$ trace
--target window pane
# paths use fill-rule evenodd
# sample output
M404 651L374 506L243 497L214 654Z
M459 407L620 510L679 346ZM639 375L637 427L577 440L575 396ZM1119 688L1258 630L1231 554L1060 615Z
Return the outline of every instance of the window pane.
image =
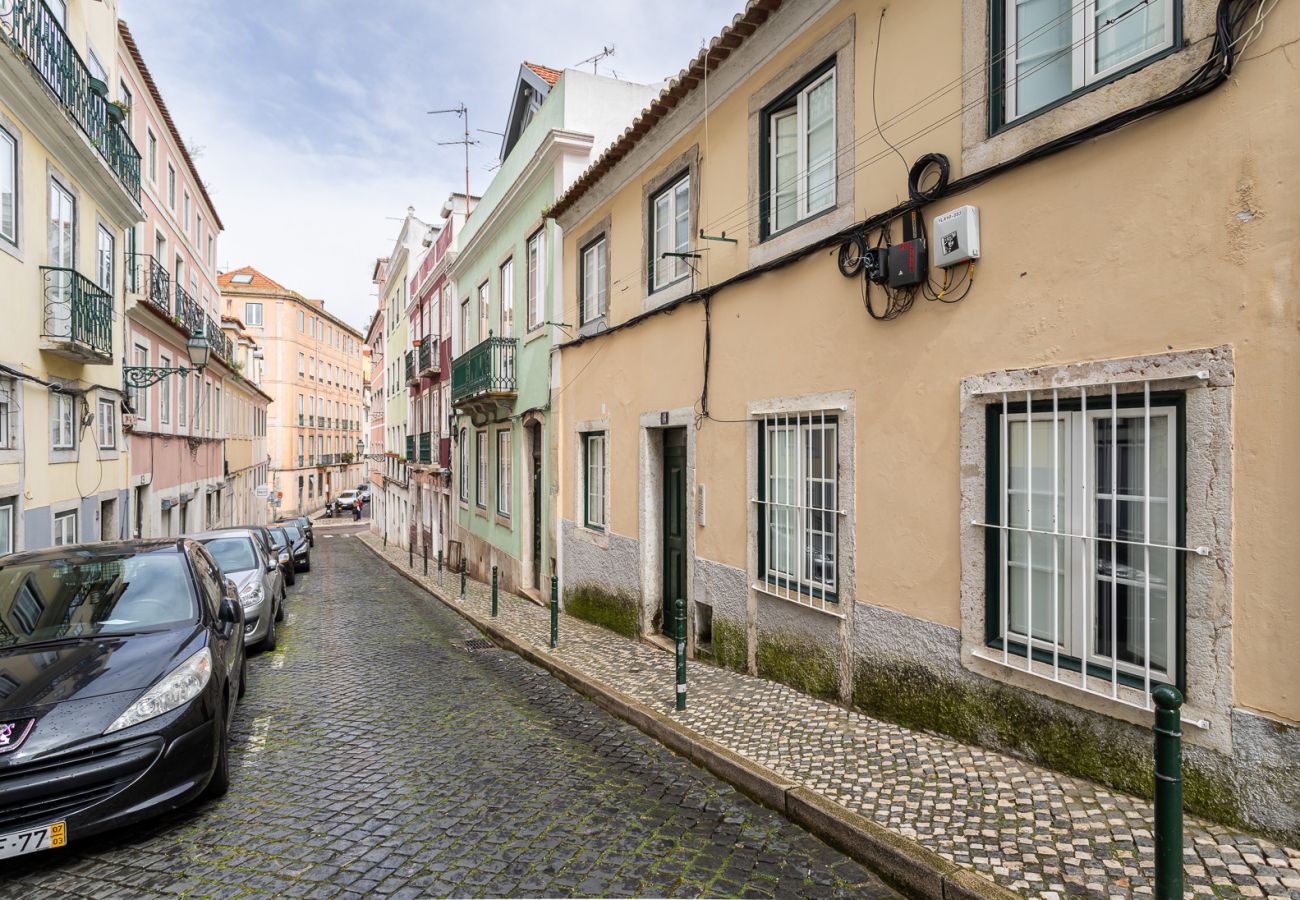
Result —
M1012 50L1015 61L1014 82L1016 114L1022 116L1070 93L1073 88L1071 0L1016 0L1014 30L1016 45Z
M1097 0L1094 23L1096 31L1094 72L1102 72L1139 57L1164 44L1166 4L1160 0Z
M772 207L772 230L777 231L787 227L797 220L798 173L797 168L798 146L797 123L797 111L793 108L775 115L772 119L773 186Z
M807 93L807 143L806 147L807 169L807 209L811 213L834 204L835 138L834 113L834 78L830 77Z
M0 234L12 242L16 240L16 201L17 193L16 143L8 133L0 131Z

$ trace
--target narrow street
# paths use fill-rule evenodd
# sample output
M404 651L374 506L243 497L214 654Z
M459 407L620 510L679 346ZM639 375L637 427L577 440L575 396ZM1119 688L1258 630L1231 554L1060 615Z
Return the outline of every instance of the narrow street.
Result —
M474 643L479 633L384 565L349 536L358 526L319 528L312 569L293 590L278 652L253 656L232 750L235 771L231 793L220 802L195 806L125 834L77 843L7 866L0 883L3 897L211 896L224 898L270 896L340 897L385 894L404 896L898 896L866 870L770 810L764 809L508 652Z

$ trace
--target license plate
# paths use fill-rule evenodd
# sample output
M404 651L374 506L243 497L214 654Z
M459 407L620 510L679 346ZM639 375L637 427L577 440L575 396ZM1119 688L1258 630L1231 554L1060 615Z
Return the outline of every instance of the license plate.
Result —
M0 859L7 858L64 846L66 842L66 827L64 821L24 831L0 835Z

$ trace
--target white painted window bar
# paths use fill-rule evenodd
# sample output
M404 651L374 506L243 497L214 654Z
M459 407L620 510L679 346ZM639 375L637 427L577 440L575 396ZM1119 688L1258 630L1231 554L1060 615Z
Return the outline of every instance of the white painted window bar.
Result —
M1176 681L1179 618L1177 609L1183 552L1207 557L1210 550L1177 545L1178 417L1172 405L1152 405L1150 382L1143 382L1140 406L1135 392L1125 391L1123 406L1118 384L1109 385L1108 397L1084 386L1063 395L1061 388L1041 393L1037 405L1029 390L1023 393L1024 410L1010 411L1011 395L1002 393L999 420L998 522L971 523L998 532L997 584L999 644L977 653L982 659L1149 711L1152 684Z
M833 413L823 411L765 414L759 417L760 480L757 499L760 536L759 572L755 590L836 615L842 615L837 603L838 545L840 522L838 479L838 422Z

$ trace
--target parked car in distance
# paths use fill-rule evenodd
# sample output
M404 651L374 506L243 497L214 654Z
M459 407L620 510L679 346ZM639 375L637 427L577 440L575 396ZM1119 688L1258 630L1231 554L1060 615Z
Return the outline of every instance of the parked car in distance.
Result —
M276 648L278 636L276 622L282 618L281 609L285 590L277 561L268 559L263 553L259 542L251 532L244 530L224 530L196 534L191 537L203 544L215 560L224 575L235 583L245 619L244 638L247 645L268 651Z
M228 731L239 697L243 692L246 665L242 611L232 584L223 579L214 558L197 542L183 538L70 545L0 557L0 620L7 624L0 638L0 676L8 688L0 698L0 858L56 848L174 810L201 796L224 795L229 785Z
M220 532L248 532L257 540L267 560L276 563L279 581L274 595L281 597L281 601L277 608L276 621L282 621L284 617L284 602L287 598L287 586L293 583L292 579L287 578L284 571L289 566L290 560L280 560L280 552L273 539L270 531L266 526L249 525L245 526L233 526L213 530Z
M295 523L285 523L282 527L289 539L291 550L291 556L295 572L304 572L310 570L310 543L302 529Z
M357 491L352 490L341 492L335 501L336 507L341 510L352 510L357 504L359 499Z
M371 487L367 484L364 483L359 485L354 489L356 493L364 498L368 503L371 496Z
M293 561L291 543L284 528L279 526L272 526L267 530L271 536L278 562L282 570L286 585L292 586L296 583L295 567Z
M283 526L292 525L297 525L303 532L308 543L308 545L314 547L314 530L311 519L306 516L296 516L283 519L277 523Z

